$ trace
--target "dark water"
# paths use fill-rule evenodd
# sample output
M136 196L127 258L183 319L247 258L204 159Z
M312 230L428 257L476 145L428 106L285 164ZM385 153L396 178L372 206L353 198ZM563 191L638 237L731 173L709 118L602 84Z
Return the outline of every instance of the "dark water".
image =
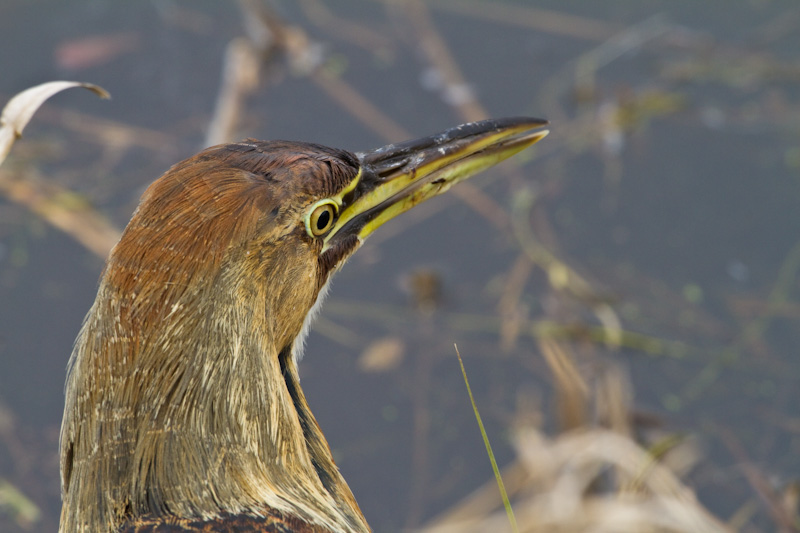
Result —
M500 215L500 223L451 195L418 209L379 232L338 276L318 326L310 338L302 368L304 389L356 496L376 531L395 531L422 523L490 478L491 474L451 347L458 342L501 463L514 457L506 436L521 396L536 396L548 418L553 400L549 377L533 338L523 334L509 351L498 347L498 301L522 248L506 220L520 217L564 261L610 298L626 329L681 345L653 355L632 347L614 351L592 344L593 357L628 368L636 395L633 408L655 415L671 430L696 434L706 456L689 481L712 512L725 519L752 503L751 531L773 530L775 521L743 474L742 463L754 465L777 495L800 474L800 404L798 239L800 195L800 9L792 1L686 2L499 2L494 10L483 3L430 2L435 37L446 44L475 98L491 116L532 115L551 119L553 131L531 158L473 180ZM0 7L0 93L4 98L31 85L59 78L95 82L113 93L110 103L76 92L58 96L32 124L3 169L37 173L81 194L122 227L145 186L173 163L201 148L218 90L225 46L242 32L238 6L232 2L5 1ZM22 207L0 199L0 475L38 505L43 515L33 530L54 530L59 509L56 449L66 360L83 316L93 299L102 260ZM328 68L410 135L424 135L467 120L435 86L436 75L420 46L423 37L404 9L366 0L325 2L335 19L309 16L314 3L279 3L280 16L316 41ZM363 123L305 75L276 60L240 123L240 137L301 139L356 150L383 145L392 132ZM517 304L533 319L597 322L586 305L573 299L567 310L553 312L553 292L542 269L533 268ZM395 369L364 373L357 359L372 342L389 337L402 343L404 355ZM407 289L422 272L440 280L443 297L434 314L418 312ZM514 208L527 190L539 199L531 213ZM576 18L551 22L533 9L553 10ZM17 531L16 519L0 513L0 530ZM731 453L734 441L745 455Z

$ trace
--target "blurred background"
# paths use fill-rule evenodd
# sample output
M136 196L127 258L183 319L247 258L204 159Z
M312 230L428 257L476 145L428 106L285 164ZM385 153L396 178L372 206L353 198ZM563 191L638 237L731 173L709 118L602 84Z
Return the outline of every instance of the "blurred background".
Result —
M93 300L104 257L147 185L173 164L210 144L250 137L311 141L355 151L429 134L472 119L524 115L550 119L551 135L534 148L399 218L373 236L340 273L309 339L300 371L308 400L360 505L375 531L502 531L509 522L493 522L502 506L453 348L459 349L523 531L578 531L603 522L613 531L797 531L800 476L800 4L791 0L556 1L410 0L189 1L5 0L0 5L0 101L45 80L72 79L99 84L113 95L107 102L79 90L58 95L41 109L0 170L0 531L54 531L60 507L57 448L66 364L82 319ZM631 530L612 520L621 500L641 511ZM651 524L675 500L683 504L673 525Z

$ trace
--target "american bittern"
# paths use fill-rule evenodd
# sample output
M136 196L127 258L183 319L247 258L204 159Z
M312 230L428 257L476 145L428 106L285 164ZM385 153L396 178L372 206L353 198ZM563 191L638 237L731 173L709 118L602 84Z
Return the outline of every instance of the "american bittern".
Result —
M95 301L76 340L69 367L61 441L62 507L61 532L235 531L288 532L367 532L370 528L333 460L329 447L300 389L297 366L308 325L332 275L376 228L404 211L545 137L544 120L514 118L466 124L432 136L357 154L308 143L252 140L209 148L173 167L149 187L107 262Z

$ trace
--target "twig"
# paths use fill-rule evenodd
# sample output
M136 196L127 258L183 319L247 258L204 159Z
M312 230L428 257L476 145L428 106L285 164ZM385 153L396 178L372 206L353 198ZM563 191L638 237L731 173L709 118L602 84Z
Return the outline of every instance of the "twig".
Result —
M780 529L780 533L795 533L800 531L792 522L791 518L786 514L785 510L779 503L779 499L763 474L753 465L744 448L733 433L725 427L718 427L717 430L721 437L722 442L738 462L741 469L752 488L762 501Z
M442 96L444 101L458 110L460 117L467 121L476 121L488 118L488 113L476 98L449 49L446 43L437 30L424 3L420 0L402 0L401 5L405 8L401 11L411 23L412 28L416 29L416 40L437 75L441 77L442 85Z
M237 125L247 96L253 93L258 86L261 58L248 39L239 37L232 40L228 45L226 50L220 90L216 101L214 115L209 124L204 146L209 146L233 141L236 136Z
M551 10L530 7L526 5L507 2L463 0L436 0L429 3L432 8L509 25L524 27L548 33L583 39L601 41L607 39L622 28L617 25L595 19L588 18Z
M319 0L301 0L299 4L311 22L321 29L334 35L343 41L354 44L369 52L384 51L390 50L393 42L380 32L346 18L338 16Z
M412 137L410 132L398 125L396 121L387 115L344 80L340 77L327 73L324 69L314 72L310 79L338 104L369 129L376 132L389 142L395 142Z

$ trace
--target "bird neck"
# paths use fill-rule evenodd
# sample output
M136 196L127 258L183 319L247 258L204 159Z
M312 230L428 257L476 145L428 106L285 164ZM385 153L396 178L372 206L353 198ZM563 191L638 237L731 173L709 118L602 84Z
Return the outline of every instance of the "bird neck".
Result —
M270 320L279 304L260 293L259 282L231 284L221 280L155 297L138 290L121 291L116 279L106 274L74 348L67 386L67 400L61 438L63 506L62 531L110 531L138 516L165 516L208 519L224 514L279 512L334 531L370 531L354 498L335 465L328 445L301 391L293 350L298 331L282 331ZM236 280L254 279L236 272Z

